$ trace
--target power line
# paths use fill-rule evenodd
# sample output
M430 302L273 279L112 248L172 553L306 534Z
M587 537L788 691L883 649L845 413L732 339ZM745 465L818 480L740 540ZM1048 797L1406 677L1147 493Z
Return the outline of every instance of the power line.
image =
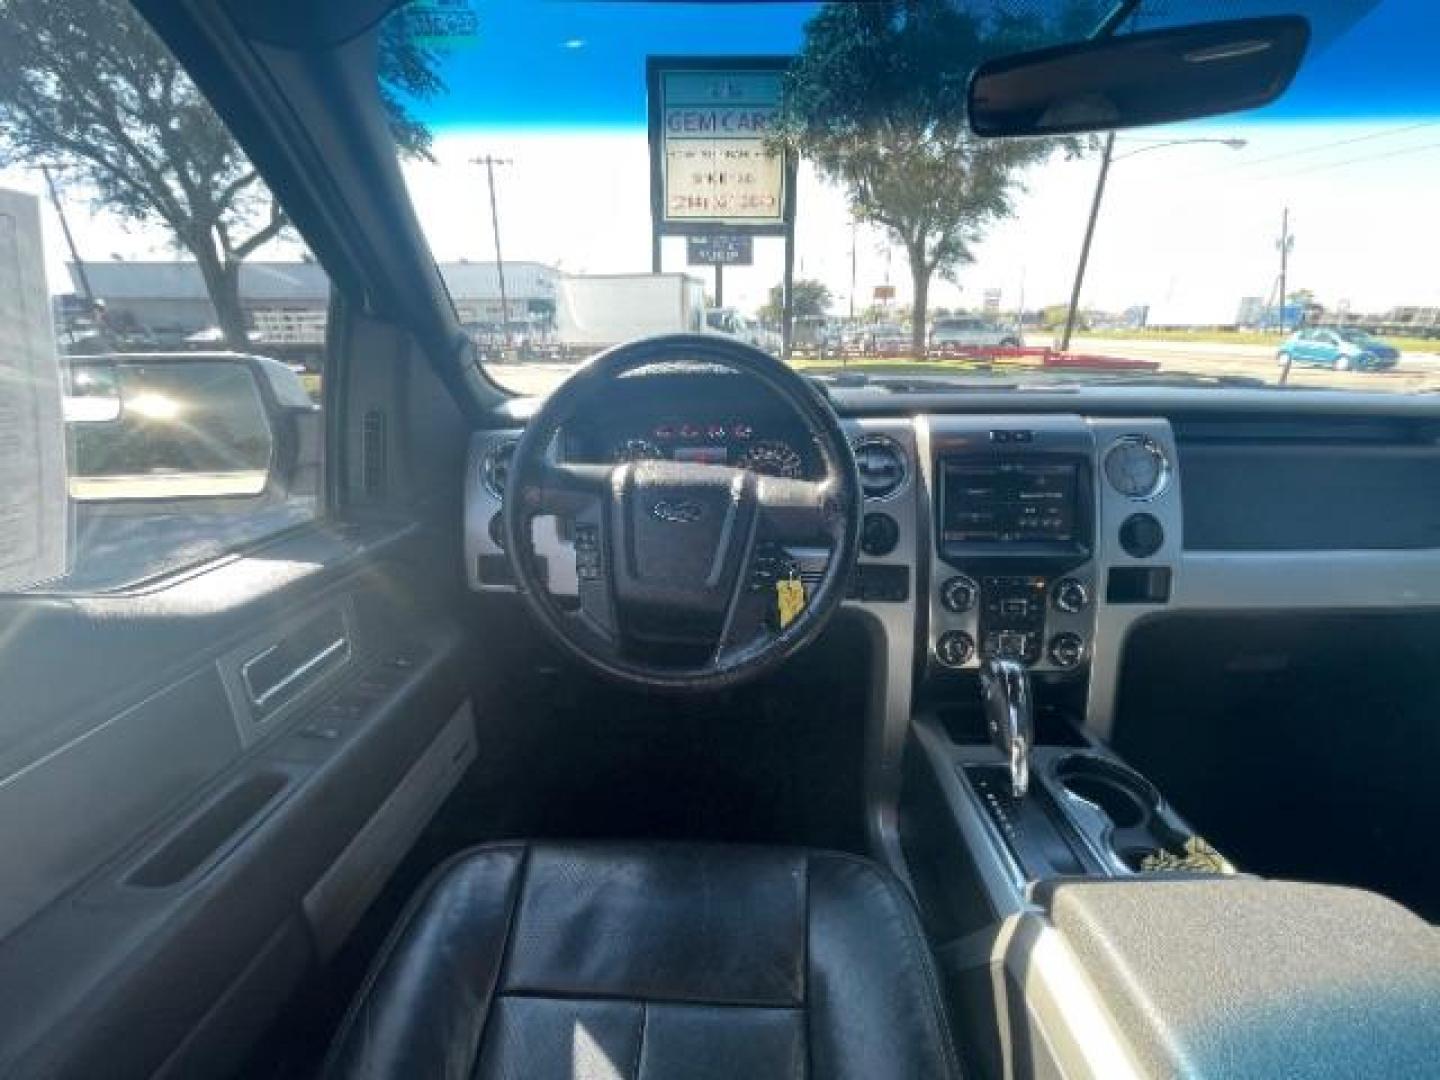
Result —
M1378 131L1339 140L1330 140L1261 157L1234 163L1194 178L1204 179L1276 161L1389 137L1440 124L1440 120L1430 120Z
M1440 141L1416 146L1405 147L1379 154L1367 155L1334 162L1327 162L1301 169L1273 174L1259 178L1260 181L1283 179L1320 172L1355 164L1375 162L1431 150L1440 149Z

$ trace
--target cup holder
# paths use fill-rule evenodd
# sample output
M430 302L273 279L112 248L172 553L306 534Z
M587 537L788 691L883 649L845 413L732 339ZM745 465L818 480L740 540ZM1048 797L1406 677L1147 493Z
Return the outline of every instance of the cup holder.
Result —
M1144 825L1159 807L1159 794L1143 777L1103 759L1081 755L1074 755L1063 760L1056 769L1055 778L1067 792L1096 807L1107 816L1116 829L1131 829Z
M1163 851L1178 858L1185 856L1184 850L1177 850L1177 844L1157 846L1125 846L1117 849L1116 854L1123 864L1133 873L1138 874L1146 872L1145 861Z

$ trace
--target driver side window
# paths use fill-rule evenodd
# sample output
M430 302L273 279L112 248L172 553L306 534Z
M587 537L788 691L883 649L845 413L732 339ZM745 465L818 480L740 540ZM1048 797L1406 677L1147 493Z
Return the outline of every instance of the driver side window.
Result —
M315 518L320 511L321 384L330 285L242 149L141 16L130 5L104 6L87 16L74 5L23 4L6 11L7 77L0 91L0 352L0 591L101 592L129 587L236 551ZM110 109L98 120L85 110Z

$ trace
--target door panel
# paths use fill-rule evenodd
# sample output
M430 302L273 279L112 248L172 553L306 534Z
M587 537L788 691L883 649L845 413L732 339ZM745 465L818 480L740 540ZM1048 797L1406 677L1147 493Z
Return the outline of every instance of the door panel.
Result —
M175 1054L172 1072L206 1047L244 1046L313 961L312 936L333 940L343 929L306 922L305 898L377 816L410 770L452 721L465 696L459 632L426 598L432 590L418 568L441 565L418 527L373 526L307 530L154 593L61 603L31 598L0 599L0 625L21 628L0 651L0 680L11 703L0 716L0 855L9 869L0 890L0 998L28 1006L0 1011L0 1075L149 1075ZM257 656L270 658L269 689L282 684L258 712L236 673ZM346 630L346 649L288 684L286 667L304 668L317 641L338 625ZM360 905L400 857L392 844L360 865ZM438 803L433 792L380 832L409 836ZM473 730L466 713L462 743L446 749L461 768L473 753ZM438 780L440 798L459 775L453 767ZM239 1059L211 1060L211 1073Z

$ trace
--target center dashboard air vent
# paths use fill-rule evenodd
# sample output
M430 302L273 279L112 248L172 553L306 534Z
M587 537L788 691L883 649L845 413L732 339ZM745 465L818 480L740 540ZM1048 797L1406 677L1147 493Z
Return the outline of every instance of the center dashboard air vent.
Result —
M892 438L882 435L868 435L855 440L853 445L862 489L867 499L885 499L896 493L904 484L908 474L908 458L904 449Z
M479 467L481 484L487 492L497 500L503 501L507 484L510 464L519 441L515 438L491 444L482 454Z

